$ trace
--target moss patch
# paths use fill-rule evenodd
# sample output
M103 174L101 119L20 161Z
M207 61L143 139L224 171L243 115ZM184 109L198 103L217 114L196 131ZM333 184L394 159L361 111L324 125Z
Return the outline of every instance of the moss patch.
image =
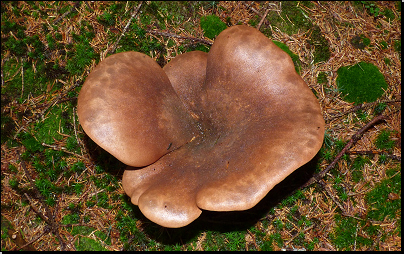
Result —
M365 36L362 34L359 36L355 36L351 38L350 42L352 45L354 47L358 49L363 49L368 46L370 45L370 39Z
M386 173L389 178L384 179L382 182L375 186L375 188L366 194L366 200L369 205L372 205L373 209L367 212L367 217L378 221L391 220L395 219L400 216L401 210L401 173L399 168L395 168L387 171ZM400 197L395 199L394 196Z
M320 28L317 26L315 26L310 36L310 39L306 42L310 45L314 47L314 63L324 62L329 60L328 59L330 58L331 54L329 47L329 44L327 40L322 34Z
M317 83L322 84L324 84L328 82L328 77L327 73L323 72L319 72L321 73L318 73L317 78Z
M201 17L200 21L200 25L204 32L205 36L211 39L213 39L221 32L227 28L226 24L220 20L220 18L215 15L207 15L209 16Z
M302 32L309 30L313 25L304 10L299 6L300 4L305 5L311 6L313 3L302 1L304 2L292 1L286 1L281 4L282 11L280 15L276 12L269 12L267 18L270 21L271 25L277 27L282 31L290 35L297 33L298 31Z
M378 99L384 92L387 88L387 84L383 76L380 72L377 67L370 63L362 62L352 66L347 66L339 68L337 72L338 75L337 80L337 84L339 91L344 95L344 100L358 104L365 102L372 102Z

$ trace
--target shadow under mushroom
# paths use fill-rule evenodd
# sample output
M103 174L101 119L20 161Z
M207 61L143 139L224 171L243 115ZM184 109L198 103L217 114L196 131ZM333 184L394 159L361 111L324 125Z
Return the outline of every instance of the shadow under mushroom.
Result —
M78 98L78 114L80 122L88 136L104 149L129 166L124 172L122 183L125 191L148 219L165 227L177 228L187 225L200 216L202 210L219 211L237 211L251 209L277 184L314 157L322 145L325 126L318 101L305 82L296 72L291 58L258 30L247 26L233 26L220 33L208 53L196 51L179 55L162 69L153 59L139 52L124 52L107 57L88 76Z

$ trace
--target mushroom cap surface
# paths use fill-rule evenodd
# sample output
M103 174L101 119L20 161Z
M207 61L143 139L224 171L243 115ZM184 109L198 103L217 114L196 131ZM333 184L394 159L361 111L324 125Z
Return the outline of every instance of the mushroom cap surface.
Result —
M143 214L152 221L163 226L175 228L185 226L201 215L201 210L224 211L245 210L253 207L277 184L298 168L312 159L320 149L323 141L325 126L318 101L305 82L296 72L291 58L264 35L254 28L242 25L228 28L218 35L209 52L189 52L178 56L163 68L172 86L190 117L188 125L180 121L184 127L184 138L178 148L162 156L152 164L142 168L129 167L125 170L122 181L124 190L131 198L133 204L138 205ZM178 119L187 119L180 110ZM139 110L143 115L142 109L137 107L135 111ZM152 121L147 119L145 125Z
M95 142L122 162L128 165L139 167L151 164L167 153L177 148L192 139L195 128L191 117L175 92L166 74L154 60L144 54L136 52L125 52L112 55L104 59L88 76L79 94L77 107L79 120L86 134Z

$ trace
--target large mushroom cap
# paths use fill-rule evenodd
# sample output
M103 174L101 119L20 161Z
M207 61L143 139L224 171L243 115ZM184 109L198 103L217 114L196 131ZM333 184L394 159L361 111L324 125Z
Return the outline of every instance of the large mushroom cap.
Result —
M202 209L217 211L246 210L254 206L277 184L298 168L312 159L322 145L325 125L317 99L302 79L296 72L291 58L271 41L256 29L246 26L233 26L223 31L216 39L208 54L201 52L192 52L179 55L164 68L172 85L190 116L189 122L196 122L197 133L190 127L185 128L186 141L175 150L166 154L150 165L141 169L130 167L124 172L122 183L124 190L147 218L165 227L181 227L190 223L200 215ZM144 111L140 106L129 113L143 115ZM178 119L187 119L180 110ZM153 120L145 119L145 126ZM179 126L194 126L183 124Z

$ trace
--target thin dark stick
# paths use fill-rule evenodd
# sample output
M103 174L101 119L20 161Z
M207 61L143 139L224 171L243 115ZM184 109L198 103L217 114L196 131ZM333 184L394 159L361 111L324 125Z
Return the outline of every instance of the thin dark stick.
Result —
M56 24L64 18L69 14L78 10L75 9L78 8L80 4L80 1L76 1L73 7L71 8L61 16L54 21L53 22L54 26Z
M119 38L118 39L114 44L112 48L109 52L112 53L114 53L119 42L123 36L126 32L129 27L130 24L132 20L138 13L142 5L143 1L141 1L133 12L127 23L122 32Z
M380 121L385 119L387 118L383 115L379 115L363 127L356 133L354 134L346 145L342 150L336 157L327 167L326 169L315 175L306 182L307 183L302 186L302 188L304 188L316 182L317 182L325 176L335 165L342 156L359 140L365 131Z
M262 17L261 13L260 13L254 8L245 2L243 2L243 5L250 9L257 14L257 15Z
M268 16L269 10L270 9L267 9L261 19L259 23L256 28L259 30L262 24L266 19L267 14Z
M30 245L39 239L44 235L47 233L49 233L49 229L47 229L45 230L35 238L29 242L20 247L16 249L13 249L13 251L18 251L22 249L23 249L29 245Z
M264 18L267 16L267 15L269 11L268 8L265 14L263 15L253 7L248 4L245 2L243 2L243 5L247 7L247 8L251 10L255 13L260 17L262 18L261 21L262 22L268 23L267 22L269 21ZM260 25L256 28L259 29L259 27L262 25Z
M331 115L325 119L326 122L330 121L334 119L350 113L355 112L361 109L368 108L380 103L392 103L401 102L401 98L400 100L389 100L377 102L366 103L360 104L349 109L345 111L340 113L336 113Z
M24 193L25 196L28 200L31 205L31 207L34 211L40 218L46 222L50 221L49 220L49 218L45 217L39 210L35 205L32 200L27 194L28 193Z
M376 154L383 155L387 157L391 158L395 160L401 161L401 156L399 156L392 154L388 154L382 151L354 151L350 150L352 151L347 151L347 154L351 154L356 155L356 154L361 155L372 155Z
M46 217L47 215L48 219L45 219L40 216L45 221L49 224L49 218L50 219L52 215L48 207L43 200L43 196L42 195L36 187L36 186L27 168L26 167L24 160L23 161L19 153L18 154L19 160L21 161L21 165L24 170L31 185L37 192L38 194L40 203L42 204L45 209ZM34 210L35 212L35 208L32 206ZM28 195L25 192L26 196Z
M63 147L60 147L56 145L49 145L45 143L42 143L42 147L43 146L51 148L56 151L62 151L69 154L73 155L77 157L85 160L86 158L83 156L73 152L68 151L67 148Z
M43 196L42 195L36 187L34 182L26 166L19 153L17 154L21 162L21 165L26 174L29 181L32 187L37 191L39 199L39 201L43 206L45 210L46 216L42 213L39 210L35 205L27 193L23 193L29 201L32 208L37 215L47 223L51 232L58 238L61 248L62 251L64 251L66 246L65 242L63 240L60 235L58 230L59 226L51 212L49 208L45 203L43 200Z

